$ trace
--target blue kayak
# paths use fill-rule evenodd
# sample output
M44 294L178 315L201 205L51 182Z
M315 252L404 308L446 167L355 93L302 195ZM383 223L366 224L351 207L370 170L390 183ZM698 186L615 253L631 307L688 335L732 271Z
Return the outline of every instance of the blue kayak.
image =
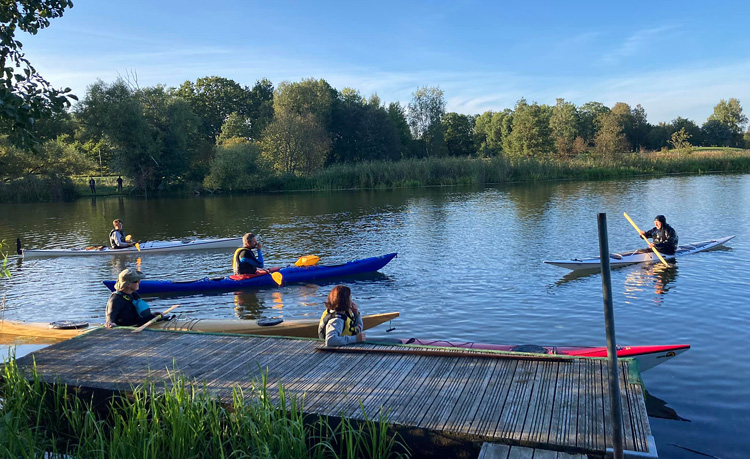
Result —
M141 280L138 292L142 294L212 291L232 291L260 287L277 286L270 273L260 274L261 275L247 276L242 279L233 279L229 277L206 278L186 281L152 280ZM380 269L396 257L397 252L385 255L357 260L338 265L318 265L302 267L292 266L282 268L277 271L283 275L282 283L305 282L319 279L346 276L373 272ZM115 281L102 281L109 290L114 291Z

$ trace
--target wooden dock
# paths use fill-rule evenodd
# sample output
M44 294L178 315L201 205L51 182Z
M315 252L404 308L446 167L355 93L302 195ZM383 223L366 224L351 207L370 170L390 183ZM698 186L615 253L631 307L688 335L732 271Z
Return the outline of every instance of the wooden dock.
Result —
M388 419L420 456L430 455L477 457L483 442L552 450L567 453L603 456L611 441L607 360L546 356L538 358L511 358L468 350L429 352L402 347L363 343L332 351L323 349L319 340L159 331L132 333L127 329L101 329L45 348L17 360L20 368L30 368L34 361L41 378L94 391L127 391L147 380L166 380L175 370L185 376L202 382L211 391L229 403L234 385L248 390L264 370L268 371L269 395L278 399L277 381L282 381L287 395L304 398L304 413L363 419L362 405L368 418L377 418L381 407L389 411ZM647 417L642 384L638 373L627 360L620 362L620 387L622 399L625 450L638 457L657 457Z

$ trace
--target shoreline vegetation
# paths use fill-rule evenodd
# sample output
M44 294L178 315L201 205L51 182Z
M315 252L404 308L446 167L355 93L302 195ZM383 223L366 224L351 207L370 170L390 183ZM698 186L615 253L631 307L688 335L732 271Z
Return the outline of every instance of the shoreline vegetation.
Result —
M409 451L398 435L390 433L387 415L381 412L377 419L354 420L303 415L303 404L293 396L288 396L279 382L279 404L270 401L266 372L254 380L248 394L238 387L233 388L231 402L221 402L198 381L189 381L175 370L163 384L151 381L127 394L116 394L107 400L98 400L94 395L85 395L63 385L44 383L34 370L27 376L12 356L4 362L0 377L0 456L24 458L52 457L93 458L210 458L275 457L298 458L388 458L409 457Z
M655 177L674 174L739 173L750 173L750 150L731 148L698 148L687 154L675 150L641 153L624 153L609 157L582 155L568 159L550 159L493 157L489 158L436 158L406 159L399 161L379 161L334 165L305 176L290 174L283 175L273 174L263 178L257 177L243 186L235 186L229 189L217 188L213 189L189 183L166 186L152 192L151 196L170 195L266 193L277 192L353 190L360 189L383 189L468 185L491 185L507 183L573 180L600 180L650 176ZM78 198L113 196L144 196L144 191L134 186L132 180L124 179L122 192L117 191L116 176L56 176L28 176L0 185L0 202L25 202L70 200ZM91 192L88 183L90 177L96 180L96 194Z

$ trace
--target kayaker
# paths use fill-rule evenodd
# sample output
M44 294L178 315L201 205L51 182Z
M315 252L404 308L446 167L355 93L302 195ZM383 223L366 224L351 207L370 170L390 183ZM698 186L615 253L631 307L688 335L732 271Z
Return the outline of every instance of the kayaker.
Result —
M160 313L152 313L148 304L141 298L137 292L140 286L140 281L146 277L142 272L133 268L127 268L120 272L115 288L108 301L106 311L106 318L105 327L110 328L117 326L139 326L144 324L150 320L161 315Z
M339 346L354 343L363 342L367 339L363 329L363 322L357 306L351 299L351 292L350 288L339 284L332 289L325 304L326 310L322 315L319 323L318 332L318 337L325 340L325 346Z
M123 222L119 219L113 220L113 225L114 229L110 232L109 237L110 247L114 249L119 249L131 247L135 245L135 242L126 240L123 230Z
M654 220L655 227L647 231L640 231L641 235L647 238L652 238L653 242L649 243L649 248L654 248L663 254L672 255L674 254L678 244L678 237L676 231L667 223L664 215L657 215Z
M232 265L234 274L255 274L258 269L264 267L263 257L261 249L261 243L257 241L257 236L252 233L247 233L243 235L243 247L238 248L234 253ZM253 250L254 248L257 252L257 257Z

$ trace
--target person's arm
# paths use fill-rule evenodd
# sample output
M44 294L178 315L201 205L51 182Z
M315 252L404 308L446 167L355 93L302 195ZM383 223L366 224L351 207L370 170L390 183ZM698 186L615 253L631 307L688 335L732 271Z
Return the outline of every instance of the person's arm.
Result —
M127 243L122 240L121 234L118 230L114 232L114 237L115 247L120 248L125 248L129 246Z
M258 268L264 268L264 264L263 255L260 247L258 247L257 252L258 256L257 257L259 265Z
M647 238L653 238L657 231L657 230L655 227L647 231L642 235Z
M345 335L341 336L346 321L337 317L328 321L326 328L325 345L328 346L341 346L357 342L357 337Z

